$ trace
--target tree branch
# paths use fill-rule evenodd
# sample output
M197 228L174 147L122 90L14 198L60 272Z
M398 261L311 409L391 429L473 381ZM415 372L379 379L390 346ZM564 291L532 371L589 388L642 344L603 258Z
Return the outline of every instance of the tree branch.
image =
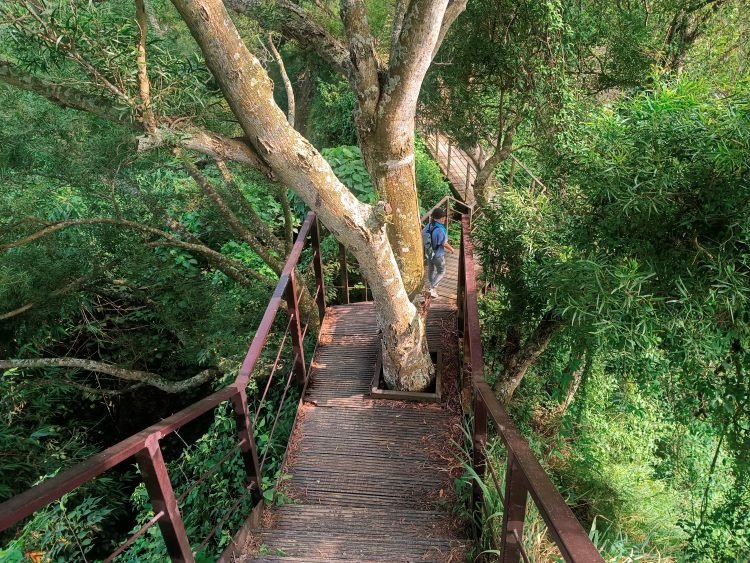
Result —
M48 297L52 298L61 296L74 291L81 287L89 278L88 275L77 279L65 286L50 293ZM30 302L24 305L6 313L0 314L0 322L24 313L39 305L35 302Z
M513 394L528 370L532 366L547 347L556 333L563 327L563 322L552 311L548 311L542 318L539 323L520 349L508 356L503 367L503 371L495 384L494 389L499 398L506 403L510 401Z
M288 38L296 41L302 46L315 52L344 77L348 77L350 62L348 51L340 41L331 35L328 31L300 6L288 0L275 0L273 4L274 10L270 13L266 4L259 0L226 0L226 6L235 12L246 15L256 20L267 29L275 30Z
M347 39L351 63L349 81L357 98L359 114L358 119L360 132L366 134L373 130L378 101L380 97L379 70L379 64L374 44L374 40L368 23L366 8L363 0L341 0L340 11Z
M256 237L262 242L267 245L280 256L285 255L288 253L282 243L248 202L244 195L239 188L225 162L217 159L216 164L223 177L226 187L233 194L234 198L240 205L242 214L246 215L246 222L254 232Z
M390 55L389 62L393 57L398 44L406 11L408 7L408 0L397 0L395 8L393 26L392 26L390 47L389 51Z
M212 201L222 216L226 221L230 229L240 238L245 241L252 250L279 276L284 265L276 258L270 254L259 242L250 230L242 223L209 181L198 169L194 164L187 159L183 158L182 161L184 166L188 173L198 185L206 196Z
M139 38L137 46L137 59L139 87L142 108L143 122L146 130L151 134L156 133L156 120L152 108L151 93L150 95L151 87L147 72L146 57L146 49L148 22L144 0L135 0L136 14L136 19L139 29Z
M250 144L244 139L232 139L194 127L176 128L167 117L157 122L157 133L139 139L139 150L148 150L163 145L167 142L208 155L214 159L233 160L259 170L259 171L273 180L273 174L267 163L255 152ZM143 124L133 120L128 114L115 109L111 99L103 96L92 95L73 87L60 84L29 74L8 61L0 59L0 80L14 86L37 94L62 107L83 111L139 132L144 131Z
M270 50L276 60L285 89L287 97L287 120L293 127L295 123L295 98L293 88L285 67L283 60L279 52L274 43L273 34L269 32L268 35L268 42Z
M84 111L135 130L141 130L140 125L136 123L125 113L116 110L113 106L111 99L103 96L92 95L68 86L51 82L27 73L8 61L0 59L0 80L18 88L33 92L42 96L62 107Z
M446 9L435 46L432 53L432 59L436 56L448 31L458 17L466 9L467 1L469 0L450 0Z
M380 115L394 112L414 115L418 96L422 82L432 60L432 55L437 43L447 6L449 0L411 0L407 9L397 45L391 54L388 73L384 83L379 110Z
M215 378L221 371L216 368L209 368L185 380L179 381L171 381L153 372L126 369L102 362L92 360L75 358L38 358L36 359L20 359L0 360L0 369L33 369L53 367L59 367L75 369L81 369L93 372L102 373L128 381L134 381L155 387L168 393L179 393L199 386Z
M174 246L204 256L207 262L242 285L251 286L252 284L245 274L249 275L271 288L275 286L275 282L267 277L239 264L218 252L206 246L182 241L168 233L161 230L131 221L103 218L94 218L59 222L50 225L39 231L21 239L0 246L0 251L22 246L61 230L75 226L86 225L111 225L124 227L158 236L164 240L149 243L149 246Z

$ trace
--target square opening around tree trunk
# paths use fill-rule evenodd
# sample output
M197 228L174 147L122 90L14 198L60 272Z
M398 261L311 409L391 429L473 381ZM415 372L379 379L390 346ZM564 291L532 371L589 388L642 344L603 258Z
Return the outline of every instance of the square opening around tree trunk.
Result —
M430 351L430 357L436 369L436 377L426 391L419 392L397 391L388 389L383 378L382 352L378 353L374 368L371 384L371 398L376 399L417 401L423 402L438 403L441 401L442 369L442 351Z

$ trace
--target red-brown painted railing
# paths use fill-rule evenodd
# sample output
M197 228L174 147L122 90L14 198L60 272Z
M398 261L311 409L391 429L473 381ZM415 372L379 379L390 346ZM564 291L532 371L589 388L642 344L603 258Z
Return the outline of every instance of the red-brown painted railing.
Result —
M485 476L485 447L488 441L488 417L492 419L495 430L506 446L507 454L503 518L501 535L500 560L506 563L516 563L522 557L526 558L522 541L527 501L529 494L546 523L550 535L566 561L593 563L604 561L571 510L546 473L485 380L477 299L474 248L471 238L471 214L464 214L462 218L462 240L459 257L458 317L463 336L463 380L473 391L474 425L472 435L474 468L478 476ZM474 489L475 506L483 506L482 489L477 485Z
M248 405L246 387L270 333L283 299L287 302L289 317L287 330L291 335L294 365L287 379L284 398L293 374L301 389L307 384L303 340L308 328L302 326L297 291L296 266L309 238L313 251L313 267L316 279L315 297L322 320L326 307L318 223L314 213L308 213L241 367L239 375L231 385L200 400L183 410L24 492L0 504L0 532L5 530L82 485L131 458L135 458L150 498L155 516L104 560L109 561L124 551L152 526L158 523L171 561L188 562L194 561L194 553L183 523L179 503L190 490L202 482L239 449L245 466L245 492L206 537L193 539L200 542L195 552L199 551L249 495L255 507L261 498L260 484L263 466L258 457ZM176 497L162 453L161 440L226 401L230 401L234 409L236 423L237 445L215 465L196 480L180 497ZM281 351L281 347L261 401L263 401L273 378ZM266 452L272 443L270 435Z

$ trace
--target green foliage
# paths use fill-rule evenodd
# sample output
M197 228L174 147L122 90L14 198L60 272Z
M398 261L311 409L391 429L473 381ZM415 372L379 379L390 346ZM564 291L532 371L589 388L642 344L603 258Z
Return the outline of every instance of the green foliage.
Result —
M497 286L497 292L482 304L491 369L499 371L512 333L526 339L544 314L562 319L563 329L524 383L518 399L524 406L518 413L551 412L565 394L576 359L584 349L595 357L594 368L584 379L582 404L560 422L562 444L545 444L551 457L556 450L566 462L550 462L565 487L586 498L589 522L600 515L612 523L610 529L667 553L712 553L715 561L733 560L746 546L744 525L730 542L730 527L747 507L747 496L730 493L742 489L750 464L747 456L750 392L746 375L750 362L750 318L746 315L750 288L747 241L750 236L750 160L750 117L747 84L738 84L731 92L718 91L698 82L666 84L608 107L598 108L559 138L557 159L548 162L544 177L553 190L532 193L523 187L508 188L487 208L477 230L486 277Z
M427 150L424 143L421 139L417 139L415 143L415 172L418 195L420 203L420 208L425 211L430 209L444 197L452 194L448 183L445 179L439 167Z
M374 203L378 200L368 172L364 164L359 146L339 146L334 148L323 149L322 153L341 182L351 190L358 199L367 203Z
M317 148L336 147L343 145L355 145L357 141L355 125L353 119L353 115L356 105L356 100L347 82L341 78L336 78L331 81L318 80L317 95L314 100L310 112L310 140Z

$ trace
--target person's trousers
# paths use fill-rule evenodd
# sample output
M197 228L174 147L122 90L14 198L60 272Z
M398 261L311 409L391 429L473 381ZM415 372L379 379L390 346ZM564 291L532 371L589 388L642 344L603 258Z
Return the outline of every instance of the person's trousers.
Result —
M426 261L427 278L428 288L435 288L443 278L445 274L445 256L444 254L440 256L433 256L432 259Z

